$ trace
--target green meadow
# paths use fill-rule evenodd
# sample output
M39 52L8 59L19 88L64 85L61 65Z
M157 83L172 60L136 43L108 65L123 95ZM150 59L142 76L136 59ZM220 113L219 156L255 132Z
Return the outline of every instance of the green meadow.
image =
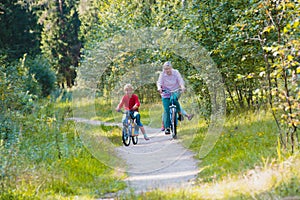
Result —
M1 169L2 174L1 183L2 188L1 199L95 199L103 197L112 196L118 199L275 199L299 195L300 175L299 169L300 165L300 156L298 152L291 154L280 147L276 125L268 111L247 111L227 116L221 133L211 152L203 158L198 154L208 128L208 123L197 117L191 121L183 121L179 128L180 139L183 145L195 153L199 163L200 172L193 188L182 189L174 191L163 191L157 190L137 195L133 192L129 194L117 195L127 187L124 181L127 175L101 162L107 160L118 159L115 155L100 151L98 156L89 151L90 147L97 148L98 142L87 144L79 132L83 130L90 130L84 134L95 138L106 137L116 146L122 145L120 128L114 126L92 125L83 124L79 126L73 121L67 119L73 116L72 111L73 107L71 102L57 103L48 103L24 119L22 127L22 133L14 147L14 151L1 150L5 161ZM98 99L95 103L96 112L102 112L93 120L110 121L116 121L121 120L121 116L113 113L110 105ZM160 121L151 120L148 110L148 105L144 105L141 111L145 123L157 127ZM88 106L89 102L81 106ZM191 135L196 130L195 134Z

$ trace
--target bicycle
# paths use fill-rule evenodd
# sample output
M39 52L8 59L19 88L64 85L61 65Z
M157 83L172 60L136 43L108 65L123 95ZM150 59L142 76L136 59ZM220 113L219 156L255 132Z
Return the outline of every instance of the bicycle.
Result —
M178 89L173 91L167 90L163 90L164 93L170 94L170 102L169 106L170 114L170 127L169 127L172 134L172 138L175 139L177 139L177 132L178 116L177 105L176 107L175 101L178 101L178 97L181 91L181 89Z
M125 118L124 122L123 120L122 135L122 141L125 146L129 146L131 141L132 139L132 141L135 146L138 142L139 127L138 126L136 123L136 122L137 121L130 116L130 111L119 111L122 113L126 115Z

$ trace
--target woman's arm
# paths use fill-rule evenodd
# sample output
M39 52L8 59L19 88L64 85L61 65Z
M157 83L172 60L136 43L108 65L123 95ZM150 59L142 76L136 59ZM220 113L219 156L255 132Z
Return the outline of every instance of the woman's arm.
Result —
M176 69L176 74L181 90L184 91L185 89L185 83L179 71L177 70Z
M158 79L157 84L157 89L161 94L162 90L162 82L163 72L161 72Z

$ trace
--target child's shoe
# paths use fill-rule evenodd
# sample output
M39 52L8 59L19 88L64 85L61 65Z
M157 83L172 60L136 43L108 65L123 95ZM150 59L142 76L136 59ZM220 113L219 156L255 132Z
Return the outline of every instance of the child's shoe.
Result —
M150 138L146 135L148 134L144 134L144 139L146 140L150 140Z

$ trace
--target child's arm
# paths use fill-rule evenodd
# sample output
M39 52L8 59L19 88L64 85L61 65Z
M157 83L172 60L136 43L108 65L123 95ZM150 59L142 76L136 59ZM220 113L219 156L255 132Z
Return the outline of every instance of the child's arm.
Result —
M137 95L135 95L134 99L135 97L135 104L132 108L132 110L138 110L139 106L140 108L140 103Z
M137 110L139 107L136 103L132 108L132 110Z

